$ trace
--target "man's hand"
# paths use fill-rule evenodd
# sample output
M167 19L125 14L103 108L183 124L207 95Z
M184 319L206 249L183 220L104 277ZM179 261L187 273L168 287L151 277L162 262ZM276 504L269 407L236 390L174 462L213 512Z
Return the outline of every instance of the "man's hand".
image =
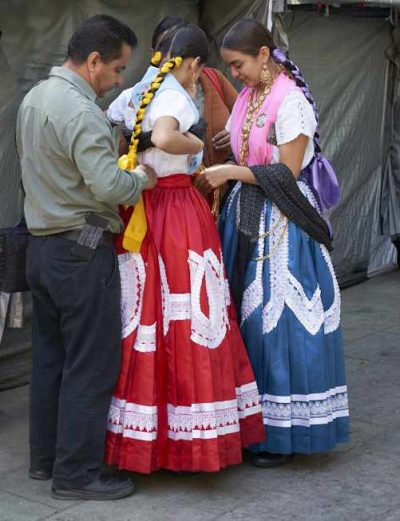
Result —
M216 134L212 139L213 144L214 148L218 150L222 150L230 148L230 134L227 130L223 129L223 130Z
M150 166L146 165L138 165L135 170L140 170L147 175L148 179L148 184L146 188L147 189L153 189L157 183L157 176L155 171Z

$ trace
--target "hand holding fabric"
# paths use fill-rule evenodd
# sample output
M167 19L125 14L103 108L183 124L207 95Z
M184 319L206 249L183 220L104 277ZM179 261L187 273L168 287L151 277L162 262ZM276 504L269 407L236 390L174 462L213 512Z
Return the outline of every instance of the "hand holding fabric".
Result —
M230 175L232 168L236 168L228 163L223 165L215 165L204 170L202 174L199 177L198 183L202 189L210 191L210 190L218 188L224 184L230 179Z

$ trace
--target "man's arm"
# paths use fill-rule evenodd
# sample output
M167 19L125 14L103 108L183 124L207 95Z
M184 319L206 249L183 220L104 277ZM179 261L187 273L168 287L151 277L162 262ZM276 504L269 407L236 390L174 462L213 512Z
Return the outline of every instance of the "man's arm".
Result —
M82 176L85 183L98 201L114 204L123 204L132 205L137 202L143 189L147 188L148 180L146 173L140 169L129 172L118 168L113 138L108 123L103 115L90 112L84 112L69 122L64 128L64 141L70 158L75 164Z

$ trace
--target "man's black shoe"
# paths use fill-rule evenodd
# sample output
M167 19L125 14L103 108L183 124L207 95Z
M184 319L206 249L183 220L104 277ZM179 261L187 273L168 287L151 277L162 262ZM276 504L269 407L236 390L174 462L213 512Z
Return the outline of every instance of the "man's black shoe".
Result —
M52 497L56 499L67 500L85 500L104 501L124 498L131 495L135 490L135 486L132 480L113 476L101 476L100 478L85 486L78 488L70 488L72 489L52 487Z
M36 480L40 480L45 481L51 479L52 475L52 472L48 470L30 468L29 471L29 478Z

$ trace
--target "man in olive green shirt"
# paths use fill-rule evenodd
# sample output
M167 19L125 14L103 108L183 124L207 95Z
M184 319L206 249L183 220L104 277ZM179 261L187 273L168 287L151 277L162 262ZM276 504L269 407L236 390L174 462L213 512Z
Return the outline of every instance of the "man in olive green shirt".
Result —
M142 166L131 172L120 170L117 165L117 157L119 137L119 127L112 128L103 111L95 103L97 93L89 82L74 70L66 66L52 68L48 80L42 81L25 96L19 112L17 123L17 145L21 161L23 185L26 194L24 209L28 229L34 235L48 235L83 227L87 212L93 212L106 218L109 222L108 230L115 233L122 231L122 223L118 211L118 204L134 205L138 200L142 190L147 187L148 178Z
M154 171L141 165L131 173L117 168L118 136L94 100L123 80L121 75L136 43L136 36L130 28L109 16L99 15L86 20L75 32L68 45L68 57L64 66L52 68L48 79L35 86L25 97L19 111L17 129L17 144L20 156L25 197L25 216L27 225L32 235L27 253L27 276L33 298L32 331L33 361L30 404L30 477L34 479L53 479L52 494L55 499L86 499L107 500L128 496L134 491L132 480L101 475L100 470L103 458L107 417L112 392L118 376L121 352L120 284L117 260L112 241L112 234L122 231L122 222L118 213L118 204L134 205L145 188L153 188L156 180ZM78 244L87 230L86 221L93 221L100 226L82 246ZM105 227L103 235L97 233Z

